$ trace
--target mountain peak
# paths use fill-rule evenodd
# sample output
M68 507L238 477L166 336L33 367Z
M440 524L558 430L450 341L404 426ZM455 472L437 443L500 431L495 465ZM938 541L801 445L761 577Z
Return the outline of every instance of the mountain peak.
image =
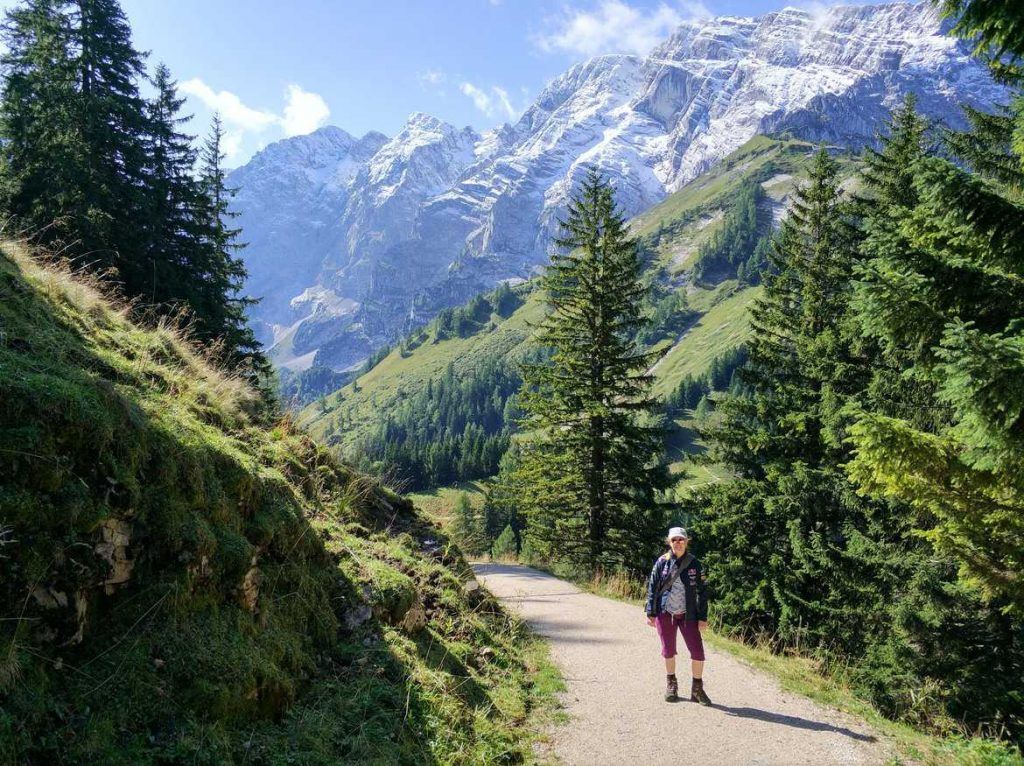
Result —
M421 130L434 131L455 130L454 126L431 115L420 111L415 111L410 114L405 123L406 128L412 128Z
M397 136L380 146L344 185L344 205L329 210L317 174L276 174L275 180L311 181L307 192L292 190L239 221L251 246L243 254L253 275L268 271L263 262L295 258L297 236L281 220L284 200L301 200L316 211L293 222L312 231L307 257L321 259L317 282L362 305L351 337L330 346L328 364L343 365L394 337L414 303L418 321L505 278L525 276L547 258L546 248L585 165L597 167L614 183L623 214L634 215L652 206L757 135L787 132L798 138L858 149L875 141L892 105L914 92L924 117L963 127L962 104L986 110L1009 95L946 29L932 5L923 2L831 7L812 11L792 7L753 18L728 16L686 22L647 57L610 53L578 63L550 82L515 125L499 127L480 136L468 128L460 130L424 112L413 112ZM283 313L273 320L293 324L300 317ZM456 260L466 266L456 274L447 267ZM268 302L255 309L269 317ZM292 349L306 355L315 345Z

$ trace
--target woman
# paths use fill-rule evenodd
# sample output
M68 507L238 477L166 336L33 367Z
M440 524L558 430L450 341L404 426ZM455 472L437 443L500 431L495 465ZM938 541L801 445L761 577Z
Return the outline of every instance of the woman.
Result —
M705 656L700 632L707 627L707 598L705 578L702 573L699 561L687 551L688 537L684 527L672 527L667 536L671 550L657 559L650 575L647 592L646 612L649 626L656 627L661 642L667 677L666 701L678 700L678 685L675 673L676 629L682 634L691 658L692 684L690 699L704 705L710 705L711 701L703 689L702 674Z

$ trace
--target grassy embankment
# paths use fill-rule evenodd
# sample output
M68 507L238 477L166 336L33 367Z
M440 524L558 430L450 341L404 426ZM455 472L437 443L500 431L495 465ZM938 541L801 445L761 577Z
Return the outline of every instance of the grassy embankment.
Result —
M0 763L480 764L530 762L539 721L551 711L558 680L541 643L473 584L471 572L456 547L408 501L344 465L286 421L268 425L258 413L255 393L240 381L217 372L172 327L142 328L94 288L60 270L38 264L20 245L6 242L0 253Z

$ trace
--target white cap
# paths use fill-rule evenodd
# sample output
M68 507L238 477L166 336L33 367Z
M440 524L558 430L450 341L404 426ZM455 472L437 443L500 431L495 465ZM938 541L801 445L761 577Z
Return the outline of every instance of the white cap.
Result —
M671 540L671 538L675 537L679 537L688 538L686 530L682 527L673 527L668 530L667 539Z

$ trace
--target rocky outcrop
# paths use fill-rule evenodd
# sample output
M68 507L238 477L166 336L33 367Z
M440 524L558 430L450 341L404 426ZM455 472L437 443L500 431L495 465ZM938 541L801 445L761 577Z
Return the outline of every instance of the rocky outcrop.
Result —
M130 578L134 562L129 555L129 545L131 541L131 527L129 523L121 519L111 517L104 520L100 526L100 541L95 547L96 554L109 565L109 572L103 583L105 594L110 595L114 593L117 585L127 582Z

